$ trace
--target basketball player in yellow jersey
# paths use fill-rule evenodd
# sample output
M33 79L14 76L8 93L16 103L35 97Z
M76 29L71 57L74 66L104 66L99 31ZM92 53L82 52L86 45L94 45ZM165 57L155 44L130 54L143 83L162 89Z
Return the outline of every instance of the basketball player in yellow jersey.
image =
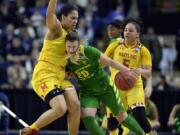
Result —
M135 70L139 76L137 81L135 85L131 90L125 91L121 91L122 95L123 102L128 112L129 110L139 123L146 133L152 133L151 131L151 127L146 117L145 110L145 99L142 80L141 77L142 76L147 79L151 76L152 65L150 52L148 50L140 41L140 36L142 33L142 24L140 21L130 18L125 20L124 21L122 26L124 38L124 43L117 41L113 43L109 46L108 47L105 53L106 55L110 57L114 60L120 63L122 63L133 70ZM112 79L114 80L114 78L118 70L114 69L112 69L111 74Z
M37 64L34 70L32 80L32 85L37 95L50 105L51 109L50 109L45 112L29 127L23 129L20 132L21 135L36 135L39 130L64 115L67 110L68 112L68 125L69 135L78 135L79 124L80 120L80 110L79 101L75 90L73 86L69 81L65 80L65 68L67 61L65 47L65 38L68 32L74 30L78 21L78 10L75 6L71 5L64 5L61 9L59 16L59 18L56 17L55 12L57 0L50 0L48 6L46 16L46 23L48 30L45 36L44 40L44 44Z

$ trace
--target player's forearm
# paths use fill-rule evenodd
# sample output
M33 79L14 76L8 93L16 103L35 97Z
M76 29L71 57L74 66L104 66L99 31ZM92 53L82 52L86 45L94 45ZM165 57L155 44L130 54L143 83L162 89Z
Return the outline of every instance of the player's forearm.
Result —
M121 71L129 70L129 68L128 68L122 64L120 63L118 63L113 60L109 58L105 55L102 53L101 54L100 59L100 63L103 65L112 67L113 68L117 69Z
M146 83L145 87L144 91L145 89L145 96L149 98L151 96L153 88L152 83L152 74L147 80L146 78Z
M116 62L112 60L108 63L111 64L108 66L112 66L111 67L119 70L122 71L131 70L122 64Z
M140 71L140 73L144 78L149 79L147 78L151 77L151 69L145 69L141 68Z
M150 77L145 81L147 81L146 86L147 87L152 87L152 75L150 73Z

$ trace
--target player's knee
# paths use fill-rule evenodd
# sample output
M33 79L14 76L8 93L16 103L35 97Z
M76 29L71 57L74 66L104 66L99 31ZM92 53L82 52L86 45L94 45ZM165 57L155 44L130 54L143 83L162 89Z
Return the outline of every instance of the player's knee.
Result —
M56 115L61 116L65 114L67 110L67 108L66 104L64 105L59 105L53 108L53 110L54 110Z
M107 126L108 130L110 130L111 131L116 129L117 127L118 129L119 124L118 120L114 117L109 117L107 120Z
M77 95L75 91L74 87L69 87L65 89L66 91L67 96L68 94L67 98L68 96L68 103L69 101L67 108L68 106L68 111L69 113L73 113L76 112L76 113L80 112L80 103Z
M149 133L151 130L151 126L148 120L147 119L145 112L145 108L143 107L136 107L136 108L132 110L133 115L138 122L145 132L145 133Z
M50 104L52 111L54 112L54 116L55 115L58 117L65 114L67 110L67 106L65 101L64 98L58 97L53 98L50 102Z
M127 112L122 112L124 113L120 113L117 117L116 115L116 119L120 122L118 123L122 123L128 116Z

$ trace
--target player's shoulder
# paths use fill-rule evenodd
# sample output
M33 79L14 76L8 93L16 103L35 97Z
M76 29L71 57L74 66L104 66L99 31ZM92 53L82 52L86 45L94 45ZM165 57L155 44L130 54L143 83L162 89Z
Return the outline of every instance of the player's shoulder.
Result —
M139 46L141 50L142 51L148 52L147 51L149 52L148 48L142 43L140 43Z
M113 49L114 50L117 46L122 45L123 45L123 41L125 41L121 38L115 38L117 39L112 42L111 41L107 48L107 49L111 49L109 50Z
M82 44L84 45L80 45L80 49L86 51L90 50L91 49L95 47L91 47L93 46Z
M124 39L122 38L114 38L116 39L112 39L109 44L110 45L118 44L123 43Z
M86 46L81 44L79 47L80 52L83 53L84 53L84 51L86 47Z
M87 54L92 53L95 51L98 51L98 49L92 46L88 45L80 45L80 52L85 54L89 53Z
M124 39L121 38L119 37L117 38L115 38L111 39L109 44L116 42L118 42Z
M139 44L138 44L141 49L147 49L147 48L144 43L139 42Z

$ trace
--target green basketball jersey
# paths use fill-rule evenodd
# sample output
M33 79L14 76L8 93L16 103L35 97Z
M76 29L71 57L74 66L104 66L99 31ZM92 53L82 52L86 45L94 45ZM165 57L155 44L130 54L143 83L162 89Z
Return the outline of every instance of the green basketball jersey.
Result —
M78 83L80 86L80 94L99 94L103 92L105 86L108 86L105 84L109 84L109 78L107 74L101 67L99 63L99 60L101 53L99 50L93 47L85 45L81 45L80 48L80 55L77 64L71 62L69 58L68 60L68 64L67 65L69 70L73 72L77 76L78 82Z

